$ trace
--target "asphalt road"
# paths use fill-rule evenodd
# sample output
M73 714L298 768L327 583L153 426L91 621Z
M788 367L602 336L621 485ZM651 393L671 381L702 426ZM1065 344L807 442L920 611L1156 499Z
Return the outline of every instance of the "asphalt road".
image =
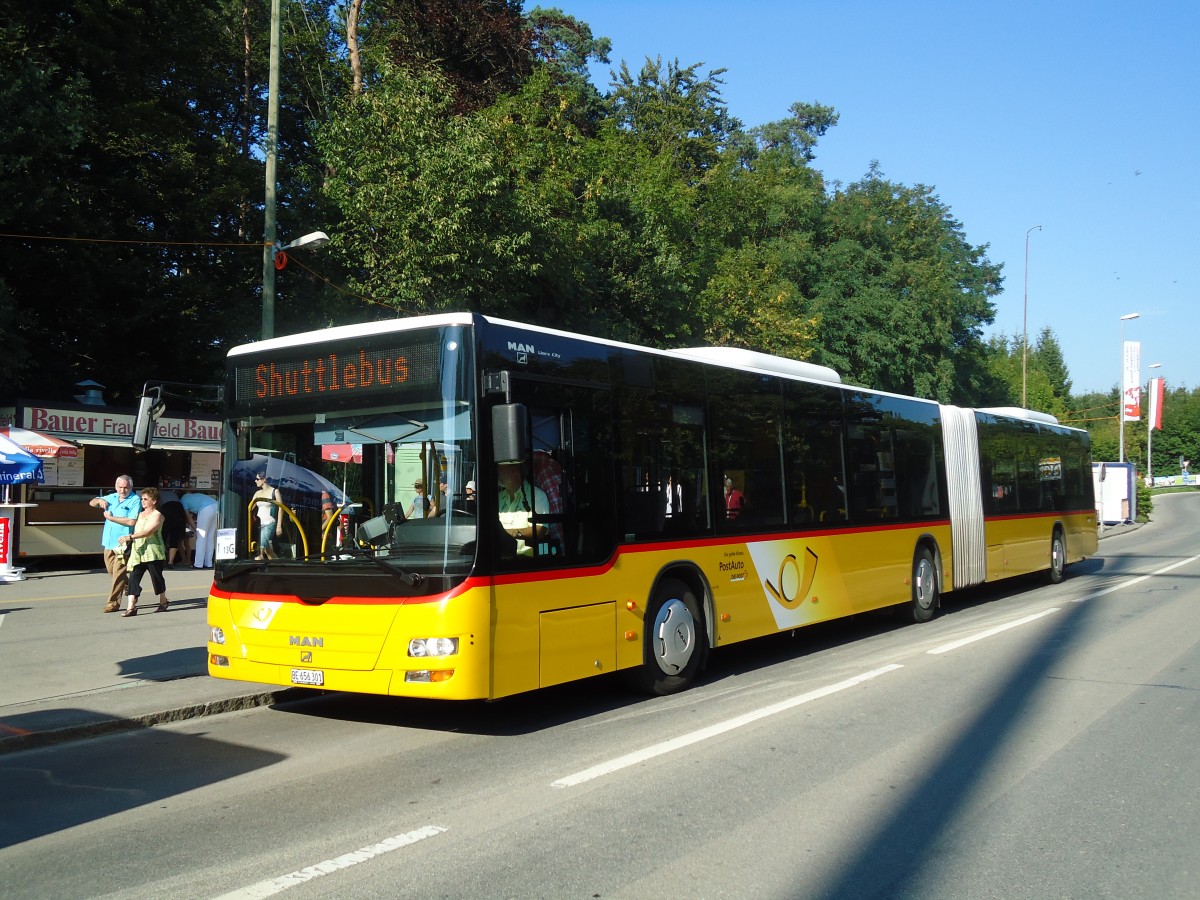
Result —
M1100 557L1078 565L1061 586L1027 578L948 598L945 613L927 625L899 626L884 616L870 616L719 651L700 685L681 696L647 700L603 679L498 702L446 705L332 695L0 756L0 883L9 897L269 896L639 898L676 897L1194 897L1199 880L1193 853L1200 834L1200 651L1200 564L1194 527L1200 496L1160 497L1154 524L1102 542Z

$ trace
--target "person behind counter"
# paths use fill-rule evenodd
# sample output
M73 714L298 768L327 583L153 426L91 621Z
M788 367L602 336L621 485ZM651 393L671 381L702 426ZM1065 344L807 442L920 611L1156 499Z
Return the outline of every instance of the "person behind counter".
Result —
M167 551L166 568L173 568L187 561L186 545L187 541L188 517L178 494L170 490L160 490L157 509L164 516L163 538Z
M115 479L114 493L90 500L89 505L104 511L104 524L102 534L102 543L104 563L111 580L109 599L103 611L107 613L118 612L127 590L129 573L120 538L132 531L142 507L140 499L133 491L131 476L121 475Z
M193 566L198 569L205 568L212 568L215 548L215 537L219 506L218 501L206 494L194 492L183 494L181 502L196 537Z
M165 521L163 514L156 509L160 495L157 488L149 487L142 490L141 499L143 508L131 533L120 537L118 543L130 545L131 549L128 562L130 568L128 606L122 617L137 616L141 587L141 581L144 574L149 571L153 588L160 600L156 612L166 611L169 605L163 571L167 553L162 531Z

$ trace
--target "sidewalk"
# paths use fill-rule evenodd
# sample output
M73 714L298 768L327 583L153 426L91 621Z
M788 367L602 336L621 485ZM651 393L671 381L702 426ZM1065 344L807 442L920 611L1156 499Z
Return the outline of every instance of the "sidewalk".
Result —
M135 618L102 613L110 579L102 568L28 572L25 582L0 582L0 754L66 740L187 719L216 713L270 704L286 697L303 696L294 689L219 680L206 675L206 605L212 570L176 569L166 571L167 593L172 602L168 611L159 613L147 578L143 582L143 605ZM65 565L96 564L97 557L66 561Z
M110 578L101 568L30 572L24 582L0 583L0 754L62 741L266 705L312 694L305 690L211 679L206 672L206 606L212 573L180 568L166 573L170 610L157 614L148 583L144 582L144 605L135 618L102 613ZM1099 536L1106 538L1135 531L1139 524L1108 526ZM94 564L99 557L82 560Z

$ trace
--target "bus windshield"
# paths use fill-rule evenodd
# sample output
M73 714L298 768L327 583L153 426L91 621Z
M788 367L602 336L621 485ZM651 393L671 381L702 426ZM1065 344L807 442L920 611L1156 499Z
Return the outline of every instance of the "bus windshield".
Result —
M219 553L227 573L268 563L297 571L307 567L384 569L411 577L467 575L473 562L476 538L473 491L478 457L469 397L469 346L450 328L387 337L387 347L364 349L361 338L350 347L325 346L315 352L261 351L233 363L230 388L235 397L227 458L223 523L227 537ZM230 547L229 529L236 529L236 542Z

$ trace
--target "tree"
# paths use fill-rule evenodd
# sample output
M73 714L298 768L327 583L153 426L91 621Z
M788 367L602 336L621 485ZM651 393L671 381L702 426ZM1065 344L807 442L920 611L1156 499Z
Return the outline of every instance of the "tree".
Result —
M613 90L608 97L609 113L616 127L630 134L651 156L668 164L690 184L696 184L708 170L717 165L722 149L730 143L741 127L740 122L729 114L720 94L724 69L713 69L706 77L700 74L701 63L683 68L677 60L664 67L661 58L647 60L635 77L625 62L613 76Z
M907 187L886 181L875 164L865 178L834 194L823 222L823 250L810 308L821 318L818 359L864 385L950 402L972 403L984 386L979 375L985 370L982 328L995 318L992 302L1002 283L999 267L987 261L986 246L972 247L965 239L962 228L928 186Z
M89 377L107 385L110 399L128 398L149 377L208 381L219 364L224 323L244 317L238 287L250 284L259 257L254 247L219 246L246 243L240 231L244 196L260 170L230 138L239 120L238 93L228 87L242 83L241 2L201 7L173 0L151 4L81 0L70 5L3 3L0 96L7 122L21 123L0 135L0 231L37 237L0 239L0 306L11 319L5 389L14 395L71 396L74 383Z
M1073 416L1073 406L1070 390L1071 383L1058 341L1051 329L1045 327L1025 358L1022 336L995 335L989 340L985 352L988 372L994 380L995 387L979 401L991 405L1021 405L1024 391L1026 408L1048 413L1061 419Z
M378 65L388 64L440 78L451 94L453 110L461 115L483 109L502 95L515 92L532 71L531 35L522 13L523 0L372 0L367 9L370 19L368 35L383 52Z
M608 64L612 40L606 37L594 38L590 26L556 8L543 8L539 6L533 8L528 15L528 21L532 36L532 50L536 58L560 73L571 78L577 82L590 84L588 65L590 60Z
M757 127L751 132L763 149L784 151L796 160L811 163L815 158L815 147L818 140L826 134L829 129L837 124L840 116L833 108L813 103L795 102L790 107L791 117Z
M697 247L715 257L702 263L708 276L699 296L706 340L714 343L758 349L801 360L812 358L818 342L819 320L811 308L812 273L818 264L817 231L825 211L824 183L819 173L808 165L813 143L805 141L803 153L792 142L768 142L756 145L731 141L722 153L722 168L706 184L706 200L697 231ZM780 130L795 135L797 128L783 125ZM830 109L828 120L837 120Z

